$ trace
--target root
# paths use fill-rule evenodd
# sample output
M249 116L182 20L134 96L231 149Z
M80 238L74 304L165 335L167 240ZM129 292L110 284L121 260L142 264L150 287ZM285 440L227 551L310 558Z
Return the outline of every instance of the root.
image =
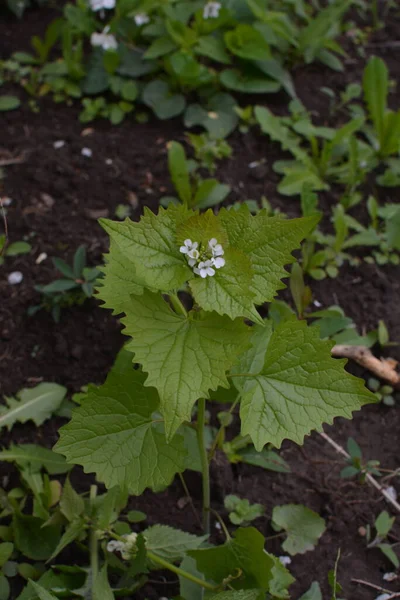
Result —
M337 345L332 348L332 356L352 359L378 377L390 383L395 388L400 388L400 374L396 370L397 362L392 359L379 359L375 357L369 349L362 346Z

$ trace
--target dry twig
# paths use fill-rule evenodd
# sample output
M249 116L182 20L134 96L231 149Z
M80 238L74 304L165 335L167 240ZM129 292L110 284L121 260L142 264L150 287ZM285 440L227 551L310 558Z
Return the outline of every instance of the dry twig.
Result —
M378 377L388 382L395 388L400 388L400 374L396 370L397 362L391 359L379 359L375 357L369 349L362 346L341 345L337 345L332 348L332 356L352 359L359 364L370 371Z
M373 476L368 473L366 475L366 480L381 493L390 504L400 513L400 504L388 493L386 489L379 484ZM350 455L338 444L324 432L320 432L321 437L333 447L340 454L348 459L350 458Z
M393 592L385 588L376 585L371 583L364 580L352 578L351 580L353 583L357 583L373 589L377 591L389 594L389 598L386 600L389 600L400 597L400 592Z

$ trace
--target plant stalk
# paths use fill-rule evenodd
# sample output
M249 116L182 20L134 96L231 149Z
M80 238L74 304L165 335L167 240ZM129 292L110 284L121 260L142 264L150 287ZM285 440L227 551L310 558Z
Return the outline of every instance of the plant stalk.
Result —
M182 314L186 317L187 316L187 312L183 304L179 298L178 294L172 294L172 292L169 296L172 305L174 309L178 314Z
M205 443L205 415L206 403L204 397L198 400L197 434L198 446L200 455L202 471L203 499L202 513L203 515L203 529L206 534L210 534L210 483L209 464L207 451Z
M96 529L92 526L90 533L89 545L90 549L90 563L91 567L92 587L92 591L93 593L94 586L98 573L99 569L98 550L98 537ZM94 509L94 501L97 495L97 486L93 484L90 488L90 500L91 512L93 515Z
M181 576L206 589L213 591L219 590L219 586L215 586L197 577L182 569L167 561L155 554L151 551L147 551L147 557L154 562L173 572L179 576Z

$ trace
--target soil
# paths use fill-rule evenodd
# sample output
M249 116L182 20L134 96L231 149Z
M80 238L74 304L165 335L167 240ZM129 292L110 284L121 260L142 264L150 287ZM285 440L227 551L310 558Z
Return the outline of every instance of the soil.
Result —
M164 122L152 120L144 126L131 120L116 128L101 120L85 128L78 121L79 109L41 100L39 113L32 113L20 89L16 91L24 100L21 110L1 114L1 157L25 155L25 162L7 167L1 193L14 201L6 210L10 241L29 239L33 249L29 255L6 259L0 273L0 395L14 395L19 389L44 381L57 381L73 393L89 382L102 383L124 339L118 322L93 299L80 306L63 311L59 325L45 311L29 317L26 310L40 301L34 285L51 281L57 274L49 257L58 256L70 261L79 244L87 246L90 265L99 264L107 247L107 237L96 221L99 216L113 217L118 204L131 204L133 218L138 219L145 205L156 210L160 197L171 193L165 147L170 139L184 141L184 131L180 120ZM330 597L327 575L340 548L339 580L343 587L342 596L350 600L372 600L379 593L352 581L353 577L399 592L400 584L383 582L382 575L394 568L378 550L368 550L358 528L372 523L381 510L391 510L380 495L369 487L338 477L342 466L334 452L318 434L313 433L301 448L287 441L280 452L293 471L287 476L244 465L230 465L221 460L213 470L214 488L213 507L224 516L223 494L234 493L266 506L266 515L254 523L267 537L275 534L269 525L273 505L301 502L326 518L327 529L315 551L293 557L290 569L297 581L291 588L292 598L297 598L317 579L326 598ZM393 340L400 340L399 268L363 264L360 268L343 267L337 280L311 281L314 298L325 307L338 303L361 330L374 329L383 318ZM400 46L388 43L400 38L400 15L394 10L384 30L370 36L364 58L347 36L342 40L347 52L343 74L315 65L294 70L294 82L299 96L318 124L334 124L342 120L344 114L330 115L326 96L318 90L325 85L340 93L349 82L360 81L367 56L373 52L386 60L393 80L400 80ZM234 151L231 159L221 162L216 177L232 186L230 202L266 196L272 205L291 217L301 214L298 199L279 196L276 190L278 179L271 167L274 161L285 156L279 147L252 130L244 136L237 132L229 139ZM333 426L325 429L343 447L350 436L357 440L366 459L377 459L385 469L398 469L399 403L392 408L381 404L362 408L351 422L338 418ZM147 524L163 523L197 533L201 533L190 507L180 508L184 492L178 479L165 491L156 495L148 491L138 498L131 498L130 506L148 513ZM21 22L5 16L0 22L0 56L5 57L14 50L28 50L31 34L41 35L57 11L45 8L29 11ZM39 428L29 424L15 426L11 434L3 435L2 443L39 443L52 448L62 419L52 419ZM148 585L138 598L154 599L175 594L177 588L159 577L159 584ZM288 100L283 93L253 99L270 107L272 111L283 113ZM200 504L200 477L189 472L186 479L198 511ZM326 220L341 191L335 189L320 195ZM90 479L77 467L72 478L78 489L87 490ZM398 202L399 190L378 190L380 201ZM10 287L6 278L11 271L23 272L22 284ZM262 158L267 158L263 172L255 172L247 165ZM283 555L278 538L268 542L267 550ZM400 87L391 94L391 106L400 107ZM0 476L14 473L8 465L0 465ZM400 358L399 348L390 346L389 355ZM351 372L368 377L360 368L349 365ZM214 528L213 540L223 542L222 534ZM80 154L84 147L92 149L91 159ZM52 144L63 139L66 145L56 151ZM364 209L357 207L356 218L365 219ZM400 539L400 528L395 525L393 542ZM39 264L35 261L42 252L49 256ZM396 478L391 483L400 490ZM366 186L365 193L376 192Z

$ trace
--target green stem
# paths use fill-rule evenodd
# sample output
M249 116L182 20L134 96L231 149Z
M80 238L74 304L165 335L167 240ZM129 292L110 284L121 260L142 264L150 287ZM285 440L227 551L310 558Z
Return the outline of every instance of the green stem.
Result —
M205 415L206 403L204 397L198 400L197 434L198 446L200 455L202 471L203 497L203 505L202 509L203 513L203 529L206 534L210 534L210 481L208 456L205 441Z
M186 317L187 316L187 312L184 306L179 298L178 294L174 294L170 293L169 296L172 305L174 309L178 314L182 314Z
M219 590L219 586L215 586L197 577L167 561L155 554L151 551L147 551L147 557L154 562L173 572L179 576L181 576L206 589L213 591Z
M208 455L210 463L213 458L217 448L223 440L226 427L222 424L216 435ZM235 400L232 404L228 412L229 412L230 415L236 407L236 406L240 399L241 394L238 394Z
M98 573L99 569L98 552L98 537L96 529L93 526L90 532L90 560L92 580L92 592ZM97 495L97 485L92 485L90 489L90 497L91 513L94 514L94 501Z
M371 8L373 20L373 30L376 31L379 27L378 5L378 0L372 0L372 4Z

